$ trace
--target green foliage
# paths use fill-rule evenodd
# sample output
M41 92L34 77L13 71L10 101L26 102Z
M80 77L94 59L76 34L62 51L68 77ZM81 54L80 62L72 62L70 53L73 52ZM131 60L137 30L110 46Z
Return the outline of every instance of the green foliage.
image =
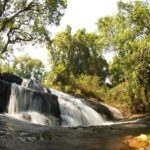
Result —
M8 72L9 73L13 73L14 70L13 69L9 64L0 64L0 73Z
M112 85L116 85L122 82L122 80L129 80L128 89L128 94L136 112L138 107L142 104L143 110L147 111L147 109L150 105L150 65L149 67L150 61L150 41L149 43L150 35L150 11L147 3L139 1L124 3L120 1L118 4L118 8L119 12L115 15L102 18L99 19L97 24L99 30L100 40L104 42L103 49L108 50L113 50L116 52L117 56L110 65L110 78Z
M64 32L59 33L58 32L52 42L51 44L50 42L49 48L50 60L53 65L52 70L57 78L60 78L60 75L62 79L57 79L63 83L74 82L74 79L78 77L79 75L84 74L90 75L92 76L96 75L100 77L101 78L101 82L104 83L107 76L108 68L107 61L103 58L101 53L99 52L100 46L98 42L98 36L94 33L86 33L85 29L79 30L73 35L71 33L71 27L69 26L68 25ZM59 73L55 71L55 69L61 67L59 66L63 66L64 68L63 72Z
M8 72L9 73L13 73L14 70L12 66L13 60L14 58L12 54L10 54L10 51L6 51L8 52L4 54L6 55L3 55L2 59L0 54L0 73Z
M45 84L49 86L54 84L58 85L56 84L60 84L61 81L62 85L65 85L67 81L67 77L65 73L65 69L64 65L59 65L54 67L53 66L53 71L48 72L46 76L45 83Z
M85 95L88 97L88 96L92 96L96 98L100 97L99 96L99 88L100 78L97 76L83 75L83 74L79 76L75 81L75 85L77 88L78 89Z
M130 116L133 112L132 107L133 105L131 104L128 92L128 82L124 82L120 84L119 84L116 86L112 88L108 89L108 87L105 91L105 95L104 98L106 103L117 108L121 111L124 116Z
M85 29L79 30L73 35L71 33L71 27L67 26L65 31L57 34L51 43L49 47L50 58L53 65L52 73L55 74L57 85L60 85L62 89L70 92L71 91L80 95L96 97L98 99L105 99L109 103L115 104L118 103L119 107L123 106L123 109L127 108L133 112L141 112L148 111L150 104L150 43L150 12L148 4L140 1L137 1L125 3L119 0L118 5L118 14L111 16L107 16L99 19L97 24L99 33L98 34L92 33L86 33ZM110 62L108 67L106 60L102 56L103 49L105 51L114 51L115 55L112 62ZM105 81L108 74L108 68L109 70L109 79L111 83L111 88L105 87ZM58 68L63 65L64 69L60 72L56 72L54 68Z
M99 19L97 23L98 29L98 33L87 33L85 29L80 29L74 34L72 34L70 25L62 32L58 33L51 41L49 32L47 30L47 25L58 24L66 6L65 0L61 0L57 1L53 0L49 0L39 1L40 0L30 1L2 0L0 3L0 49L1 57L4 52L7 58L6 51L12 50L10 46L16 43L20 43L33 42L33 44L40 41L42 43L48 41L49 60L52 65L52 71L46 73L45 78L44 79L45 70L42 62L36 59L32 59L28 56L19 57L14 60L13 67L11 67L10 63L0 63L0 72L14 72L20 76L27 78L33 78L39 82L44 81L44 85L54 87L54 88L88 98L93 98L99 100L103 100L107 103L122 109L122 112L125 112L127 116L132 112L140 112L150 111L150 32L150 8L147 3L141 1L137 1L125 3L121 1L118 2L118 12L116 15L103 17ZM114 51L115 55L112 61L108 65L106 60L103 57L103 51ZM107 87L105 81L109 77L111 86ZM7 37L5 42L4 35L8 36Z
M36 59L34 59L28 56L29 55L26 55L22 56L15 58L13 65L14 71L14 73L24 78L28 78L29 79L31 78L37 81L38 82L43 82L44 78L45 70L45 68L43 64L40 60Z
M125 81L125 77L123 68L121 63L120 58L119 59L116 55L113 59L113 61L109 63L109 79L111 83L111 84L113 87L119 84L120 83Z
M36 0L1 0L0 3L0 35L1 33L0 38L5 38L3 37L7 36L7 39L2 48L0 43L0 53L5 53L8 49L11 46L16 43L20 43L23 44L27 42L33 42L34 44L38 42L43 43L49 40L50 34L47 29L48 24L49 25L58 25L60 21L60 20L64 13L64 9L67 7L66 2L66 0Z

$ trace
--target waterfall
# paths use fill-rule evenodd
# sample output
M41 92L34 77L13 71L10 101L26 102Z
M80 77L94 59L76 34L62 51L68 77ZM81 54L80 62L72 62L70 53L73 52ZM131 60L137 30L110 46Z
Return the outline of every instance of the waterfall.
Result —
M32 80L23 79L22 85L20 86L16 84L11 84L11 92L10 99L8 107L8 114L14 116L19 119L30 121L34 123L45 125L56 126L70 127L73 126L89 126L102 125L106 123L107 122L104 116L95 111L95 110L88 105L86 103L84 99L74 98L76 97L55 90L46 88L39 85Z
M87 105L86 104L84 100L85 99L82 99L76 98L67 94L60 92L57 91L53 89L51 89L51 92L56 95L58 96L59 106L60 104L61 118L62 122L61 125L64 126L89 126L100 125L105 124L106 121L103 116L98 113L93 109Z
M33 90L34 90L46 93L51 93L49 89L49 88L42 86L38 84L33 80L29 79L31 80L27 79L23 79L21 86L32 89Z
M34 123L40 124L47 125L55 126L59 124L59 119L58 119L60 114L59 107L56 96L53 95L48 93L44 93L25 88L16 84L12 84L11 87L11 92L10 99L8 107L8 114L9 114L21 119L30 121Z

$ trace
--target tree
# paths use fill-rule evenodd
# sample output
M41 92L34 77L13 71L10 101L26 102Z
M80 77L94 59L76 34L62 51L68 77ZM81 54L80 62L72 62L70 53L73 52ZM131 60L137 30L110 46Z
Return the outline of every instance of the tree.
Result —
M63 64L63 76L66 76L67 79L70 79L67 77L76 78L81 74L92 75L90 76L96 75L100 77L101 81L101 83L104 83L107 75L107 68L108 66L106 61L102 56L102 55L98 50L101 46L97 43L98 37L95 33L86 33L86 29L81 29L77 31L73 36L71 33L71 27L67 26L66 30L62 32L56 34L56 35L52 41L51 45L49 47L50 58L53 65L53 72L57 67L60 68Z
M106 50L112 50L116 52L119 61L118 64L120 64L123 72L124 77L123 78L129 81L128 89L128 93L134 106L135 110L138 110L138 107L142 105L144 110L145 105L150 106L150 65L149 67L150 61L150 41L149 43L150 37L150 10L148 4L143 2L139 1L124 3L120 1L118 4L118 13L113 16L109 16L99 19L97 24L99 32L100 38L104 44L103 47Z
M121 62L119 58L115 56L113 59L113 61L109 63L109 78L110 82L113 87L125 81L125 77L123 68Z
M31 79L31 78L37 81L38 82L42 82L44 80L45 68L42 62L40 62L42 61L38 59L34 59L27 55L23 55L25 56L16 57L13 64L14 72L16 74L24 78Z
M98 42L98 36L94 33L86 33L86 30L84 29L80 30L78 30L74 36L73 35L74 43L74 66L75 74L78 75L83 74L92 75L90 76L96 75L100 77L102 83L104 83L107 76L107 70L108 66L106 61L102 56L102 52L100 51L101 47Z
M1 62L0 63L0 73L5 73L5 72L9 73L13 73L13 71L14 71L12 66L8 63L5 62L5 64Z
M39 43L45 42L50 39L49 38L50 34L47 28L50 25L54 25L52 24L58 25L61 17L62 17L64 13L64 9L66 8L66 1L64 0L1 0L0 3L0 39L3 39L3 43L1 40L0 43L0 54L2 54L6 52L10 46L17 43L21 43L21 44L29 42L34 42L32 43L41 42Z

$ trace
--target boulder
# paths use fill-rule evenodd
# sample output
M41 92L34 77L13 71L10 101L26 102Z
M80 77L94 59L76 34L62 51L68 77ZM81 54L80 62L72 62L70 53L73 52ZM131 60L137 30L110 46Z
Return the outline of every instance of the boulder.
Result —
M38 111L38 109L39 109L41 113L47 114L49 115L50 114L57 118L60 118L60 113L59 104L57 100L58 99L57 96L53 95L48 88L42 86L36 83L35 81L27 79L24 79L18 76L8 73L0 73L0 113L8 112L8 106L11 96L16 98L15 99L19 102L18 103L23 103L18 106L23 108L17 108L21 110L18 111L23 111L33 110Z
M27 88L31 88L30 89L46 93L51 93L50 89L46 87L42 86L34 81L35 80L29 79L25 79L13 74L9 73L0 73L0 80L7 81L5 82L11 83L15 83L19 85L21 85Z
M24 87L29 88L33 90L42 92L51 94L51 92L49 88L42 86L34 81L35 80L29 79L23 79L22 84L20 84Z
M23 80L22 78L16 75L14 75L10 73L0 73L0 80L7 81L5 82L11 83L15 83L19 85L21 85Z
M7 108L8 105L11 92L11 84L8 83L8 82L0 80L0 113L3 113L8 111Z
M16 84L12 84L11 86L12 86L10 99L12 100L12 105L9 113L17 113L21 112L34 111L47 115L51 115L57 118L61 117L60 116L60 113L59 104L57 100L58 99L57 96L53 95L54 94L46 93L42 92L33 90L28 88L23 87ZM13 104L17 101L17 106Z
M95 110L109 120L120 120L124 118L120 111L114 107L111 106L103 103L93 101L89 100L86 100L86 103Z

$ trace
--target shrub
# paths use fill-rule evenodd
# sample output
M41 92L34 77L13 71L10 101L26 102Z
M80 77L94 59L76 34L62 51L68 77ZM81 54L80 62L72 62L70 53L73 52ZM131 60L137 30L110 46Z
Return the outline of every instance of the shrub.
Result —
M100 97L99 93L100 85L99 87L100 82L100 78L97 76L83 75L84 74L80 75L76 80L75 78L75 87L79 90L80 90L82 94L83 94L87 97L94 97L99 99Z
M126 82L122 82L124 83L119 84L116 86L108 90L107 91L105 95L107 96L104 98L106 103L113 106L117 108L122 112L124 116L129 116L131 113L131 106L130 99L128 93L128 83Z

